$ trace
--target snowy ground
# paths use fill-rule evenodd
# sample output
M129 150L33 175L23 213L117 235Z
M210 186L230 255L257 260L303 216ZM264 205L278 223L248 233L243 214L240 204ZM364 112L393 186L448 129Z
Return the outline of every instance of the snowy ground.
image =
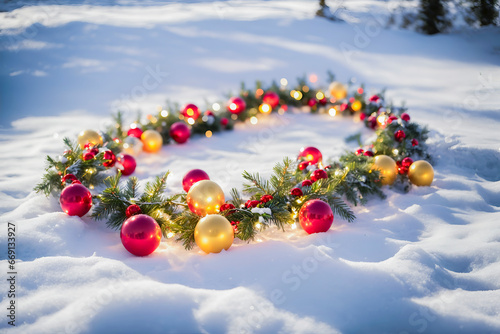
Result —
M150 0L144 8L131 1L108 1L119 6L93 6L84 1L78 6L29 6L0 14L1 68L0 199L2 291L0 332L12 332L7 323L7 222L14 223L17 229L16 329L23 333L134 333L138 332L235 333L318 333L341 332L400 333L499 332L500 326L500 145L498 140L500 95L500 30L495 28L429 37L410 32L383 29L377 18L389 15L386 1L350 1L347 6L350 23L333 23L314 17L316 1L247 1L175 3L165 4ZM163 241L158 251L146 258L135 258L125 251L116 232L88 218L68 217L60 211L58 201L30 192L42 174L45 154L60 154L63 136L74 136L84 128L98 129L109 123L109 112L120 107L134 117L137 107L148 113L168 99L185 103L223 98L221 93L238 90L239 82L268 81L316 73L324 81L326 70L332 70L342 82L354 76L374 92L386 86L388 98L406 102L414 120L431 127L431 152L436 160L433 187L417 188L405 195L386 188L387 200L372 200L366 206L353 208L358 218L352 225L336 218L331 232L308 236L302 230L267 231L251 244L238 242L226 253L205 255L197 249L186 251L171 239ZM239 125L235 131L208 138L193 138L185 145L165 146L158 155L141 154L136 174L142 181L171 169L169 192L181 191L180 179L187 170L201 167L226 190L241 186L243 170L268 174L274 163L284 156L294 157L301 146L313 145L333 159L352 147L343 142L344 137L364 129L351 120L298 114L262 119L258 125Z

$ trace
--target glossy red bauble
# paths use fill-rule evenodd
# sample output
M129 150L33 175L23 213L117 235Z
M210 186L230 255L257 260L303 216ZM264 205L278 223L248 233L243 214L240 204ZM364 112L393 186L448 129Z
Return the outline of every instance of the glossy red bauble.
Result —
M188 192L192 185L202 180L210 180L209 175L204 171L200 169L194 169L192 170L191 170L185 174L182 180L182 184L184 191Z
M190 135L190 130L188 126L183 122L177 122L173 124L172 125L170 129L170 137L176 142L180 144L184 143L189 139Z
M394 137L397 142L402 142L406 137L406 135L404 131L403 130L399 130L395 132Z
M409 122L410 120L410 115L406 113L402 113L401 116L400 116L403 121Z
M117 161L115 166L121 171L122 175L126 176L131 174L135 171L136 167L136 161L134 157L128 154L122 154L117 157Z
M308 100L308 106L313 107L319 102L314 98L312 98Z
M160 244L162 232L159 226L153 218L144 214L138 214L129 218L123 223L120 234L121 240L124 247L132 254L138 256L145 256L150 254L156 250Z
M306 202L302 207L299 212L299 221L303 229L309 234L315 233L324 232L328 231L333 223L334 217L332 210L329 205L325 202L321 200L317 199L313 199Z
M300 150L298 157L299 161L302 157L302 160L308 161L312 164L315 164L322 161L322 155L320 151L317 148L313 147L305 147Z
M272 109L273 109L279 105L279 96L276 92L270 91L268 92L266 92L263 97L263 103L268 104L270 105Z
M111 167L115 165L116 161L116 157L114 153L111 151L109 150L104 152L103 157L104 161L103 162L103 166L107 167Z
M90 192L86 187L79 183L73 183L62 190L60 197L60 204L63 211L67 214L71 216L77 216L81 217L85 215L90 209L92 205L92 196Z
M140 139L143 132L140 128L136 127L128 130L127 135L128 136L138 138Z
M191 118L195 120L200 116L200 111L198 107L196 105L192 104L187 104L181 111L181 113L184 117L189 118Z
M127 218L129 218L135 215L140 214L143 212L137 204L131 204L133 205L129 205L126 210L126 214Z
M315 182L321 179L326 179L328 178L328 174L323 170L319 169L317 170L315 170L311 175L311 181L314 182Z
M239 97L231 97L227 104L227 110L232 113L234 114L238 114L242 112L246 109L246 103L243 98Z

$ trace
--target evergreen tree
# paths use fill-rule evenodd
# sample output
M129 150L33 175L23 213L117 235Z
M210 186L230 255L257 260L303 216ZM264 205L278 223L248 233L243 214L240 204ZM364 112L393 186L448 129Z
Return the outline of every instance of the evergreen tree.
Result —
M418 17L421 22L420 29L423 32L430 35L442 32L447 25L447 21L445 17L445 9L441 1L442 0L420 0L420 6L419 13Z
M494 25L499 13L496 7L498 0L471 0L472 5L471 8L474 15L479 22L481 26Z

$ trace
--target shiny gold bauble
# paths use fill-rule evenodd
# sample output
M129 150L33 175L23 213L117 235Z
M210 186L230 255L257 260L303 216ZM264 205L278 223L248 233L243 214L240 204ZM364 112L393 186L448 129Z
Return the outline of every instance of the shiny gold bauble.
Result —
M89 143L93 145L103 145L103 140L101 136L99 133L93 130L85 130L79 133L77 141L80 147L80 148L84 149L85 145L89 144Z
M372 169L380 171L382 185L392 185L396 179L398 174L396 162L390 157L386 155L379 155L375 157L374 162Z
M220 208L225 202L224 192L218 184L210 180L203 180L194 184L189 190L186 198L189 209L194 213L201 216L204 216L208 214L214 214L219 212Z
M209 215L199 220L195 228L194 235L196 244L206 253L219 253L224 249L226 250L230 248L234 239L234 230L229 221L224 217L220 215Z
M362 102L358 100L355 100L351 105L351 109L356 112L361 110L362 106Z
M347 87L343 84L339 82L332 82L329 87L329 89L331 96L335 98L336 100L340 100L346 98L347 96Z
M434 176L434 172L433 168L430 163L424 160L419 160L412 163L409 169L408 174L411 183L418 186L430 186L433 180Z
M154 130L150 129L145 131L144 131L141 136L141 140L143 144L143 150L146 152L153 153L158 152L161 148L163 144L163 139L160 133Z

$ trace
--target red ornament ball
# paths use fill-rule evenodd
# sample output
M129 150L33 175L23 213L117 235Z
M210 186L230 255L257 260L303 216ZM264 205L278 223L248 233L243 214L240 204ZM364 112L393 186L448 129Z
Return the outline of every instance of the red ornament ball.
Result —
M71 174L66 174L62 179L62 184L65 185L69 182L70 183L74 183L75 181L79 181L76 177L75 175Z
M390 124L394 121L398 119L398 117L394 115L390 115L392 116L389 116L387 120L387 124Z
M313 107L318 103L316 99L314 98L310 98L308 101L308 106Z
M91 160L95 158L95 155L91 152L84 152L82 156L82 160L85 161Z
M363 153L365 156L373 157L374 155L375 154L371 151L368 150Z
M410 115L406 113L402 113L401 116L400 116L402 120L407 122L410 121Z
M115 165L116 161L116 157L114 153L112 151L108 150L109 151L105 151L103 157L104 161L103 162L103 166L107 167L111 167Z
M239 97L231 97L227 104L227 109L230 113L237 114L241 113L242 112L246 109L246 104L243 98Z
M318 103L323 106L324 106L326 105L328 101L326 97L323 97L323 98L318 101Z
M222 126L227 126L229 122L228 118L222 117L224 118L221 118L220 122Z
M406 168L409 168L413 162L413 159L409 158L411 157L407 157L405 158L401 161L401 165Z
M308 186L312 186L313 182L312 184L312 181L308 180L304 180L303 182L302 180L301 186L304 187Z
M367 122L368 126L372 129L375 129L377 126L377 117L375 116L369 116L367 120L368 124Z
M182 184L184 191L188 192L192 185L202 180L210 180L209 175L204 171L200 169L194 169L192 170L191 170L185 174L182 180Z
M313 199L306 202L302 207L299 212L299 221L303 229L309 234L315 233L324 232L328 231L333 223L334 217L332 210L329 205L325 202L321 200L317 199Z
M307 168L308 166L312 164L311 162L307 161L303 161L299 163L298 168L298 169L302 171L303 170Z
M395 132L394 137L396 141L401 142L406 138L406 135L404 131L403 130L399 130Z
M171 126L170 131L170 137L176 142L180 144L184 143L189 139L190 135L190 130L188 126L183 122L176 122Z
M233 213L235 208L235 206L231 203L226 203L222 205L221 204L220 211L221 212L227 211L230 210L232 211L228 213L230 214Z
M379 97L378 95L372 95L369 99L370 102L378 102L380 98Z
M245 203L245 207L248 208L253 208L260 204L260 201L254 200L249 200Z
M261 196L260 202L262 203L266 203L272 200L273 198L273 196L271 195L266 195L268 194Z
M270 91L268 92L266 92L263 97L263 102L270 105L272 109L273 109L279 105L279 96L276 92Z
M328 178L328 174L323 170L319 169L317 170L315 170L311 175L311 181L314 182L315 182L321 179L326 179Z
M322 155L320 151L317 148L313 147L305 147L301 149L299 154L298 157L299 160L304 160L310 162L311 164L315 164L322 161Z
M361 149L356 150L355 153L357 156L363 155L364 154L364 150L360 148Z
M417 139L412 139L411 143L413 147L418 145L419 143Z
M62 190L60 197L60 204L63 211L67 214L71 216L77 216L81 217L85 215L90 209L92 205L92 196L90 192L86 187L79 183L73 183Z
M134 204L128 206L126 210L126 214L127 218L129 218L135 215L143 213L142 212L142 211L138 205Z
M364 113L360 113L359 116L360 121L364 121L366 117L366 114Z
M161 230L157 222L150 216L143 214L138 214L129 218L123 223L120 234L121 240L124 247L132 254L138 256L145 256L150 254L158 248L161 240Z
M136 161L134 157L128 154L122 154L117 157L117 162L115 166L121 171L122 175L126 176L131 174L135 171L136 167Z
M128 130L127 135L127 136L132 137L138 138L140 139L143 132L140 128L136 127Z
M195 120L200 116L200 111L198 107L196 105L192 104L188 104L184 106L184 107L181 111L181 113L184 117L189 118L191 118Z
M300 197L303 196L303 193L301 189L299 188L292 188L290 193L291 193L292 196L296 196Z

